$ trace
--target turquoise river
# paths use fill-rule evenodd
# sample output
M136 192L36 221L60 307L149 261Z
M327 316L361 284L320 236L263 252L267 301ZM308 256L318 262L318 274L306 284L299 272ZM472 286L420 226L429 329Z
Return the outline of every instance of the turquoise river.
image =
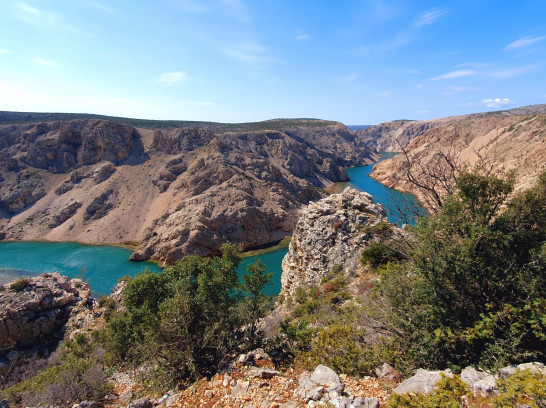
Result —
M0 284L25 276L31 276L46 272L57 272L72 277L80 277L89 283L95 296L110 293L120 277L127 275L133 276L146 268L160 272L160 267L151 262L129 262L130 250L114 246L93 246L67 242L0 242ZM370 193L375 200L386 207L391 222L411 222L410 212L406 207L417 203L414 197L388 188L372 179L368 176L374 165L347 169L351 182L338 184L339 191L348 185ZM258 258L262 260L273 275L273 284L266 289L267 294L278 294L281 288L280 278L282 272L281 261L289 249L283 248L259 255L244 258L239 270L242 275L247 266ZM387 153L382 155L382 160L393 156ZM403 208L401 216L399 209Z

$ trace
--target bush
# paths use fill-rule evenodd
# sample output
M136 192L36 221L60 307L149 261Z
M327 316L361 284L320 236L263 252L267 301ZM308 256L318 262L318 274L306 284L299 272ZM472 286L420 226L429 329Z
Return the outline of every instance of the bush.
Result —
M439 213L427 219L422 219L414 230L415 234L410 263L396 266L391 265L384 268L378 289L389 301L385 324L399 341L403 361L398 362L399 368L426 367L443 367L460 368L473 363L488 367L532 359L544 361L546 348L544 295L546 288L546 171L540 178L538 185L508 201L513 183L495 176L465 173L457 178L458 193L445 201Z
M469 387L457 375L451 378L445 377L442 373L442 379L436 384L436 388L431 393L422 393L416 394L412 393L399 395L400 394L393 394L388 401L387 408L435 408L439 407L446 408L458 408L468 406L464 403L465 398L471 394Z
M206 258L187 256L157 275L147 271L128 281L123 293L123 303L127 310L121 313L114 313L109 321L102 340L108 352L108 360L112 363L127 363L133 366L145 363L149 369L145 379L150 387L171 385L201 376L212 376L218 369L226 366L233 353L240 351L240 347L255 347L261 337L257 331L257 320L263 316L269 303L262 291L272 276L265 272L265 266L261 263L250 265L241 285L238 281L237 268L241 262L237 247L225 243L221 248L221 257Z
M497 381L497 386L500 392L498 396L493 399L493 406L500 408L509 408L519 406L527 406L533 408L542 408L546 407L546 375L539 372L534 372L530 370L517 370L515 374L506 379Z

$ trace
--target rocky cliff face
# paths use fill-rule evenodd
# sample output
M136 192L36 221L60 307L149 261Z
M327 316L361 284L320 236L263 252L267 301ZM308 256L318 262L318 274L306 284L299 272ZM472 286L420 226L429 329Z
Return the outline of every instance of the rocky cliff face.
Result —
M387 122L371 127L356 131L357 137L357 142L365 145L380 152L400 152L409 145L411 141L435 128L443 128L451 124L466 120L469 118L479 117L480 113L476 115L466 115L419 121L411 120L398 120ZM483 114L497 117L532 115L546 113L546 104L540 104L521 107L508 110Z
M27 124L0 125L0 234L7 239L72 240L91 243L139 242L139 248L132 257L137 260L151 258L171 262L186 254L210 255L216 252L221 242L229 241L249 246L264 244L289 235L295 225L300 208L322 196L317 189L348 178L343 167L365 165L376 157L370 150L355 143L354 134L341 124L321 121L274 121L257 124L258 130L248 131L226 125L174 128L135 128L129 125L96 119Z
M430 167L434 167L441 162L440 153L451 156L460 168L481 163L497 171L516 170L516 192L528 188L535 184L540 173L546 165L546 114L521 114L529 111L522 108L522 110L471 115L439 125L426 131L410 143L406 149L410 162ZM416 195L424 205L428 205L424 193L408 181L406 174L408 162L403 154L375 165L372 177L390 187ZM429 204L428 209L434 209Z
M342 273L354 273L361 268L360 261L361 252L372 243L397 233L398 229L388 223L385 210L381 205L374 203L370 195L347 187L342 193L332 195L310 204L302 213L294 230L288 253L283 260L282 266L283 270L281 279L282 285L281 295L293 295L298 287L317 285L326 274L334 268L339 268ZM381 224L386 228L373 228Z
M90 296L89 286L80 280L72 280L57 273L51 273L32 278L23 278L6 285L0 285L0 358L9 352L22 347L38 346L50 342L60 340L66 324L71 318L72 321L71 329L82 328L82 323L92 319L92 315L85 303Z

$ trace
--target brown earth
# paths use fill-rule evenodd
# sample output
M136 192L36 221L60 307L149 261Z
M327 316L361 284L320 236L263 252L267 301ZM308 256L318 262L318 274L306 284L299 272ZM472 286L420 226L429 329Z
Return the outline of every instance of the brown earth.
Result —
M0 125L0 239L70 241L94 244L136 242L140 246L133 256L134 260L153 259L171 262L186 254L210 255L216 253L222 241L230 241L248 247L270 243L292 233L300 208L322 196L320 190L334 182L348 180L344 167L366 165L376 158L370 149L356 145L353 133L340 123L314 120L279 120L239 126L201 124L197 127L146 128L102 119L77 119L73 120L24 124L16 123Z

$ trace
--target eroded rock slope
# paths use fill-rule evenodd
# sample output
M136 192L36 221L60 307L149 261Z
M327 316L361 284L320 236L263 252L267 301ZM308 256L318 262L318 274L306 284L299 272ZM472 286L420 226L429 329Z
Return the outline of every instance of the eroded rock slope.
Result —
M134 127L127 124L99 119L76 119L67 121L0 125L0 239L21 239L70 240L88 243L115 243L131 241L140 244L132 259L154 259L171 262L186 254L210 255L216 252L221 242L228 240L248 247L268 243L291 233L301 207L322 197L318 189L334 182L348 180L344 167L368 164L375 157L371 150L355 144L354 133L339 123L314 120L271 121L250 125L195 124L191 127Z

